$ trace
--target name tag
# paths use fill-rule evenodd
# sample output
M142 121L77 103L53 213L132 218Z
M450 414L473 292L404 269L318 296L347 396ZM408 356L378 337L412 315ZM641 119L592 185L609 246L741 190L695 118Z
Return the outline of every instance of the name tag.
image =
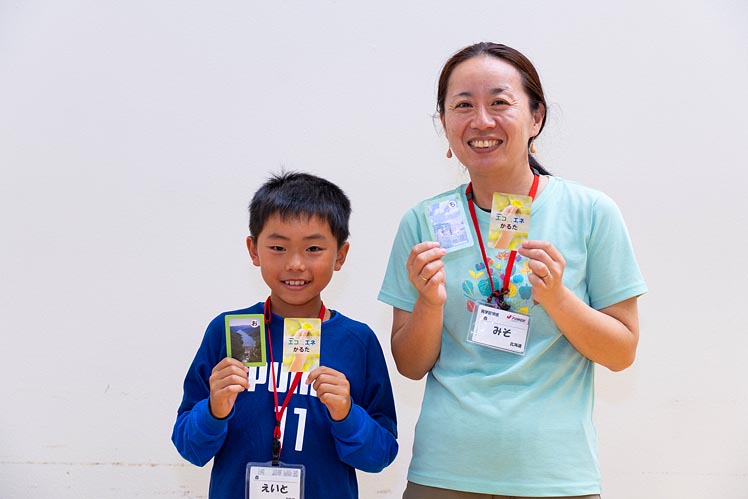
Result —
M270 463L248 463L246 469L246 497L250 499L304 499L304 465L281 464L273 467Z
M529 316L510 311L505 311L490 305L476 303L467 339L470 342L491 348L520 355L524 355L529 332Z

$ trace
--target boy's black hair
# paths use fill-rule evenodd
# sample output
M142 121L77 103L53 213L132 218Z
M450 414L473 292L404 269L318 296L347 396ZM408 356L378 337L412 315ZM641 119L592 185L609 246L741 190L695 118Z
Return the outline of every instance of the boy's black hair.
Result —
M320 177L305 173L295 172L282 172L272 175L255 193L249 205L249 225L250 235L256 240L268 219L277 213L283 221L295 218L318 217L329 224L332 233L336 238L339 249L349 238L349 220L351 212L350 200L338 186Z

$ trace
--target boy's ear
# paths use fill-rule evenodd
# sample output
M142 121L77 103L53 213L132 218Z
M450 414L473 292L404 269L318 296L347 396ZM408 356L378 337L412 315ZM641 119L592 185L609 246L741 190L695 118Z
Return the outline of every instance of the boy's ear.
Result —
M336 271L340 270L346 259L347 255L350 245L347 241L338 249L334 270Z
M259 267L260 263L256 242L254 240L252 236L247 236L246 241L247 246L249 254L253 264Z

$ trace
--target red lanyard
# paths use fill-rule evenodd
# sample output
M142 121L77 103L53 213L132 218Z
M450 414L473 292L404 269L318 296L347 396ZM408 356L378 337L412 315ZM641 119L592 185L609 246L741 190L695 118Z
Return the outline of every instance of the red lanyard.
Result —
M504 301L504 295L508 293L511 273L516 256L516 250L511 250L504 277L502 289L498 291L495 289L491 270L482 239L480 230L474 206L472 191L472 182L467 187L465 192L468 204L478 241L489 282L492 292L487 300L490 304L493 298L497 298L497 304L502 310L507 310L511 307ZM539 174L534 174L533 182L530 190L528 196L534 200L539 183Z
M270 325L272 318L270 297L268 297L264 305L263 313L265 320L265 325L267 332L269 346L271 371L275 408L274 407L276 421L274 429L272 453L273 457L272 465L278 466L281 450L281 422L285 411L295 390L299 384L303 373L297 371L290 386L287 391L283 404L279 407L278 402L278 394L275 375L272 342L270 331ZM322 302L319 314L320 321L324 321L326 309Z

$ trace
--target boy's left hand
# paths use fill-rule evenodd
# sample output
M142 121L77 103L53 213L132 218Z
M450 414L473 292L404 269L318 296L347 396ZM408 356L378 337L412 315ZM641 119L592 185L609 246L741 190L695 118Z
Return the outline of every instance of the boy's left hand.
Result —
M306 381L307 384L312 384L320 401L325 405L334 421L340 421L346 418L350 411L352 403L350 396L350 384L344 374L331 368L324 366L320 366L311 371Z

